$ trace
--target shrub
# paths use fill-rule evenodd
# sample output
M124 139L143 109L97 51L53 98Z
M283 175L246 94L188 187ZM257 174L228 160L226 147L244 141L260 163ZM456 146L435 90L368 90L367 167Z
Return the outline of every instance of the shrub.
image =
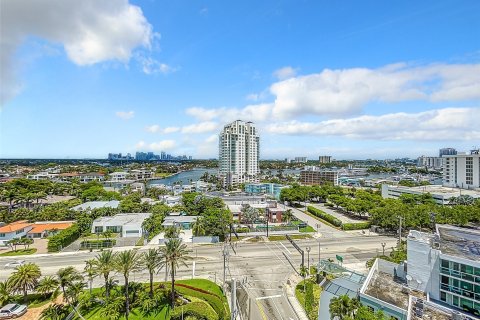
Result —
M48 244L47 246L48 252L57 252L64 248L79 238L81 234L77 224L74 224L68 228L61 231L59 233L48 238Z
M170 315L170 320L178 320L182 319L182 313L184 318L190 315L196 319L201 320L218 320L219 318L218 314L206 303L202 302L192 302L184 306L178 306L174 309Z
M328 222L337 227L341 227L342 225L342 221L333 216L321 210L311 206L308 206L307 211L315 216Z
M243 228L238 228L234 230L238 233L246 233L250 232L250 229L246 227L241 227Z
M369 222L361 222L359 223L346 223L342 224L342 230L348 231L349 230L359 230L366 229L370 228L371 223Z
M175 284L175 290L183 294L202 299L209 303L218 315L219 319L229 319L230 315L229 314L228 307L223 303L222 298L208 291L202 289L179 283Z

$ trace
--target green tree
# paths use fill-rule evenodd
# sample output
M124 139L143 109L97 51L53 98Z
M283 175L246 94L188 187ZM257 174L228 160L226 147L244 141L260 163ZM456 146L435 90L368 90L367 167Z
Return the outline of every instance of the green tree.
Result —
M162 265L168 265L170 269L171 281L171 305L173 309L175 305L175 276L177 268L181 265L187 266L186 261L190 259L189 254L191 251L187 249L186 243L185 245L180 238L173 238L168 240L165 244L165 246L160 248L160 253Z
M5 282L0 282L0 305L5 305L12 300L11 289L11 287L8 281L3 281Z
M19 292L23 293L23 297L25 302L27 301L27 295L29 290L34 290L38 284L38 281L41 275L40 268L36 264L32 263L28 263L23 265L16 267L14 272L11 275L8 280L8 282L14 292Z
M93 262L93 269L95 273L104 277L105 287L105 295L108 300L110 293L109 279L110 273L115 270L114 263L116 254L109 250L104 250L99 255L98 253Z
M149 282L150 290L149 292L150 298L153 298L153 277L154 273L159 273L157 272L161 269L162 265L160 258L160 254L158 250L153 248L150 248L149 250L143 253L143 263L149 273Z
M69 303L73 302L69 299L72 296L66 293L68 288L76 285L76 283L84 281L83 280L83 276L74 267L70 266L68 267L62 268L58 270L56 274L61 288L64 296L64 300Z
M123 275L125 283L124 285L125 299L125 318L128 320L129 313L130 309L129 300L129 279L130 273L140 270L142 266L142 262L140 254L135 250L127 250L119 253L116 257L114 265L116 270Z
M294 217L293 213L291 209L287 209L283 214L282 216L282 220L288 223L294 219Z
M330 300L329 311L330 309L331 320L335 319L336 317L340 320L348 319L348 317L353 318L355 310L355 305L349 297L348 295L340 295L342 296L335 297Z
M84 268L84 273L86 276L89 282L89 289L91 295L92 293L92 287L94 278L98 276L97 271L95 267L95 260L93 259L91 259L86 261L86 264Z
M41 312L41 315L40 319L43 320L61 320L66 319L70 312L69 307L61 304L59 304L53 303Z
M59 286L59 282L55 277L51 276L46 276L39 281L37 286L36 291L41 294L46 298L48 294L52 293L53 292L58 289Z

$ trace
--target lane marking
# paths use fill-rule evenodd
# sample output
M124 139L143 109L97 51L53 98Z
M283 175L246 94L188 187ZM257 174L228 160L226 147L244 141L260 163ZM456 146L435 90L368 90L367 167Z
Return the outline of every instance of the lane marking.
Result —
M263 300L268 299L279 298L283 296L281 294L277 294L273 296L259 297L254 300Z
M258 300L257 299L256 303L261 315L263 320L268 320L263 309L263 308Z
M292 254L286 246L281 242L280 243L287 252L291 255Z

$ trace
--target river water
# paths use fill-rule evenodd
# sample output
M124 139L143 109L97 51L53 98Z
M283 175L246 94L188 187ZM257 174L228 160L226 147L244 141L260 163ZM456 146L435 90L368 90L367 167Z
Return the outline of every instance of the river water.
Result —
M189 184L192 182L198 181L202 175L206 172L210 174L217 174L217 169L195 168L196 169L181 172L165 178L161 179L156 179L148 181L148 185L152 185L161 184L170 186L176 183L185 184Z

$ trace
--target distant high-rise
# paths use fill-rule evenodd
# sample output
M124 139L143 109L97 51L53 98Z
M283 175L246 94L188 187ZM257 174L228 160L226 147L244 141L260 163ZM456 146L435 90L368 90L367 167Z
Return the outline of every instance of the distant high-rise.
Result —
M450 155L456 155L457 153L456 149L452 148L441 148L439 151L439 157Z
M322 163L331 163L331 158L333 157L325 155L323 156L319 156L319 162Z
M260 139L255 125L251 122L246 122L238 120L225 126L219 136L219 176L223 181L224 185L228 186L248 182L258 182L259 167Z
M473 189L480 188L480 154L474 150L470 154L462 153L454 155L444 156L443 179L443 185L447 187L456 187L464 189Z

